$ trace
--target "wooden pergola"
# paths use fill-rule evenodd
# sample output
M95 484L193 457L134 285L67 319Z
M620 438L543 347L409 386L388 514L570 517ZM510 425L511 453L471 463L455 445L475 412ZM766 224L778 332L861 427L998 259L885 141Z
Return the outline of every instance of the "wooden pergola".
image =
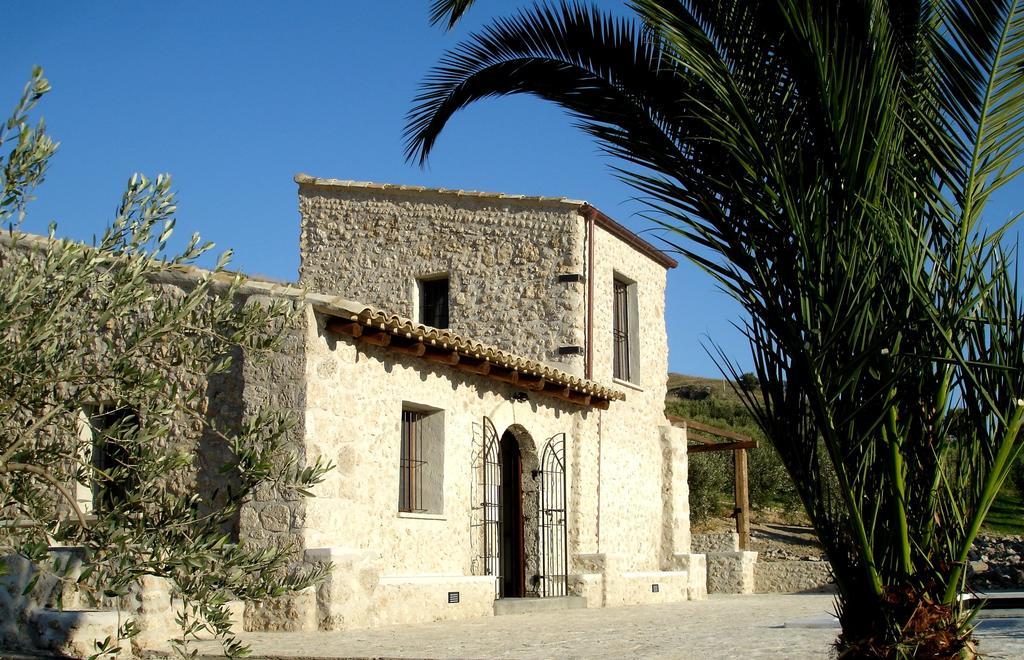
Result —
M747 449L758 448L758 441L741 434L667 414L667 418L673 425L687 428L687 452L692 453L727 451L733 451L735 516L740 550L748 550L750 535L750 520Z

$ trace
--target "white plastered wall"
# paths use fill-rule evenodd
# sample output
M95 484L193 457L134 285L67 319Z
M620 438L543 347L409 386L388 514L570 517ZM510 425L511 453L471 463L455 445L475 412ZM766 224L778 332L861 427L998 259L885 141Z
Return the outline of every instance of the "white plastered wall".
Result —
M578 550L581 574L587 564L604 572L604 605L704 597L703 556L690 556L690 543L685 430L669 427L664 414L668 358L665 318L666 268L595 223L593 265L593 379L624 391L627 399L614 403L600 415L596 476L590 479L598 484L596 549L582 542ZM617 277L635 285L637 327L631 352L635 357L629 382L613 379L613 282ZM586 470L587 457L581 455L578 470Z
M337 465L306 504L304 538L308 558L331 560L337 567L318 594L318 628L334 629L483 616L493 613L494 579L484 575L482 556L480 464L484 416L492 421L498 437L513 424L525 429L539 455L547 438L565 432L569 502L568 545L572 592L585 597L589 606L686 599L689 595L685 570L664 566L665 503L665 444L658 426L638 429L632 404L614 401L607 412L575 406L532 392L527 402L510 399L521 389L378 348L369 348L324 330L323 319L309 311L307 345L306 450L308 458L323 457ZM441 515L400 514L398 508L401 409L409 403L445 411L444 504ZM660 594L649 594L651 580L665 586ZM458 590L460 604L447 603L447 594ZM629 486L642 474L643 487ZM607 502L607 497L626 498L621 502Z
M593 379L603 383L610 383L626 393L626 401L617 402L603 414L601 456L602 552L627 556L635 570L656 570L660 565L662 510L643 503L661 501L663 455L659 428L665 425L664 406L667 372L667 344L665 336L664 305L666 269L599 226L595 226L593 282ZM636 284L638 359L632 370L632 382L612 381L612 346L613 280L617 274Z
M304 524L304 539L308 557L330 559L350 575L334 574L322 595L320 627L335 628L490 615L494 596L494 580L483 575L479 457L485 416L492 420L498 436L515 423L527 430L538 455L547 439L564 432L571 455L595 412L533 393L527 402L510 400L520 389L381 349L358 346L351 339L324 331L322 320L310 313L307 368L306 450L310 460L321 456L337 465L308 502ZM441 515L402 514L398 508L401 409L405 402L444 411L444 506ZM448 591L460 591L460 604L447 603ZM567 489L573 491L572 472L567 472Z
M323 320L307 312L305 447L309 460L321 455L337 466L307 505L301 529L308 559L330 559L337 567L317 595L315 627L331 629L490 615L495 580L483 575L479 467L483 417L491 418L499 437L511 424L523 425L539 453L546 438L565 432L569 502L568 548L571 592L585 597L590 607L698 598L703 595L703 556L689 554L689 515L686 486L685 431L666 426L664 405L667 359L664 313L665 267L602 228L594 228L593 379L626 392L626 400L612 402L607 411L579 407L535 394L526 403L509 400L520 389L378 348L366 348L324 331ZM441 515L401 515L397 512L401 409L404 402L445 410L444 506ZM432 205L431 216L448 219L443 200L414 195L403 201L346 193L303 190L304 282L317 282L342 265L310 259L319 249L324 255L342 216L358 225L366 218L390 217L379 229L420 213L418 204ZM616 273L636 284L637 358L631 383L612 382L612 282ZM351 270L394 277L399 298L386 301L384 279L370 303L401 303L415 275L452 267L434 264L423 251L399 250L385 268L372 259ZM546 283L561 269L586 273L585 218L575 215L568 240L543 275ZM570 306L552 313L560 335L585 328L584 283L560 285L555 300L572 290L580 295ZM483 338L500 344L500 327L523 331L516 323L516 301L492 301ZM338 254L350 253L353 260L369 250L384 255L385 247L374 242L387 233L375 229L368 244L338 243ZM493 264L470 260L460 264L467 276L494 275ZM537 221L507 220L511 234ZM470 202L483 206L459 209L459 213L480 212L491 202ZM474 253L462 243L456 253L489 256L487 249ZM458 606L446 602L449 590L461 593ZM572 372L582 371L582 363L564 364Z

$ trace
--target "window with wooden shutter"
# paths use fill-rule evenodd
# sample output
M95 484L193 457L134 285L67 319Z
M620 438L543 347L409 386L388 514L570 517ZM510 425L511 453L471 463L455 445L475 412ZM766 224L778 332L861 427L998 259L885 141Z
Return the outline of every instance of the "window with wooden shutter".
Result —
M439 514L443 513L444 421L444 411L410 403L403 405L401 420L398 509L401 513L420 514Z

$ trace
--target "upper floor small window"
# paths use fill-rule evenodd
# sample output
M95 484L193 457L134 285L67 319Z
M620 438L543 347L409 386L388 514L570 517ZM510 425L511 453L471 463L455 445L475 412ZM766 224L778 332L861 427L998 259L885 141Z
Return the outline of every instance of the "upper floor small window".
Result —
M638 350L638 341L637 337L638 321L636 294L636 284L618 276L613 279L613 316L612 320L613 358L613 377L625 381L634 382L637 376Z
M425 325L441 329L449 328L449 280L447 276L418 280L419 300L419 322Z

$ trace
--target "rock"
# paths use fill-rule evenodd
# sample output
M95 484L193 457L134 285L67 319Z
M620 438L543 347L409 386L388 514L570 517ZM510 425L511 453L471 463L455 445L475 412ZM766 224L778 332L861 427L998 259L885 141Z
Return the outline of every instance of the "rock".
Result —
M279 504L273 504L264 508L260 513L259 518L266 530L274 532L283 532L288 531L290 520L290 511L287 506Z
M1002 537L990 535L980 535L968 554L969 566L969 584L973 589L989 589L1024 588L1024 569L1021 565L1021 558L1024 554L1024 540L1019 536L1010 536Z

